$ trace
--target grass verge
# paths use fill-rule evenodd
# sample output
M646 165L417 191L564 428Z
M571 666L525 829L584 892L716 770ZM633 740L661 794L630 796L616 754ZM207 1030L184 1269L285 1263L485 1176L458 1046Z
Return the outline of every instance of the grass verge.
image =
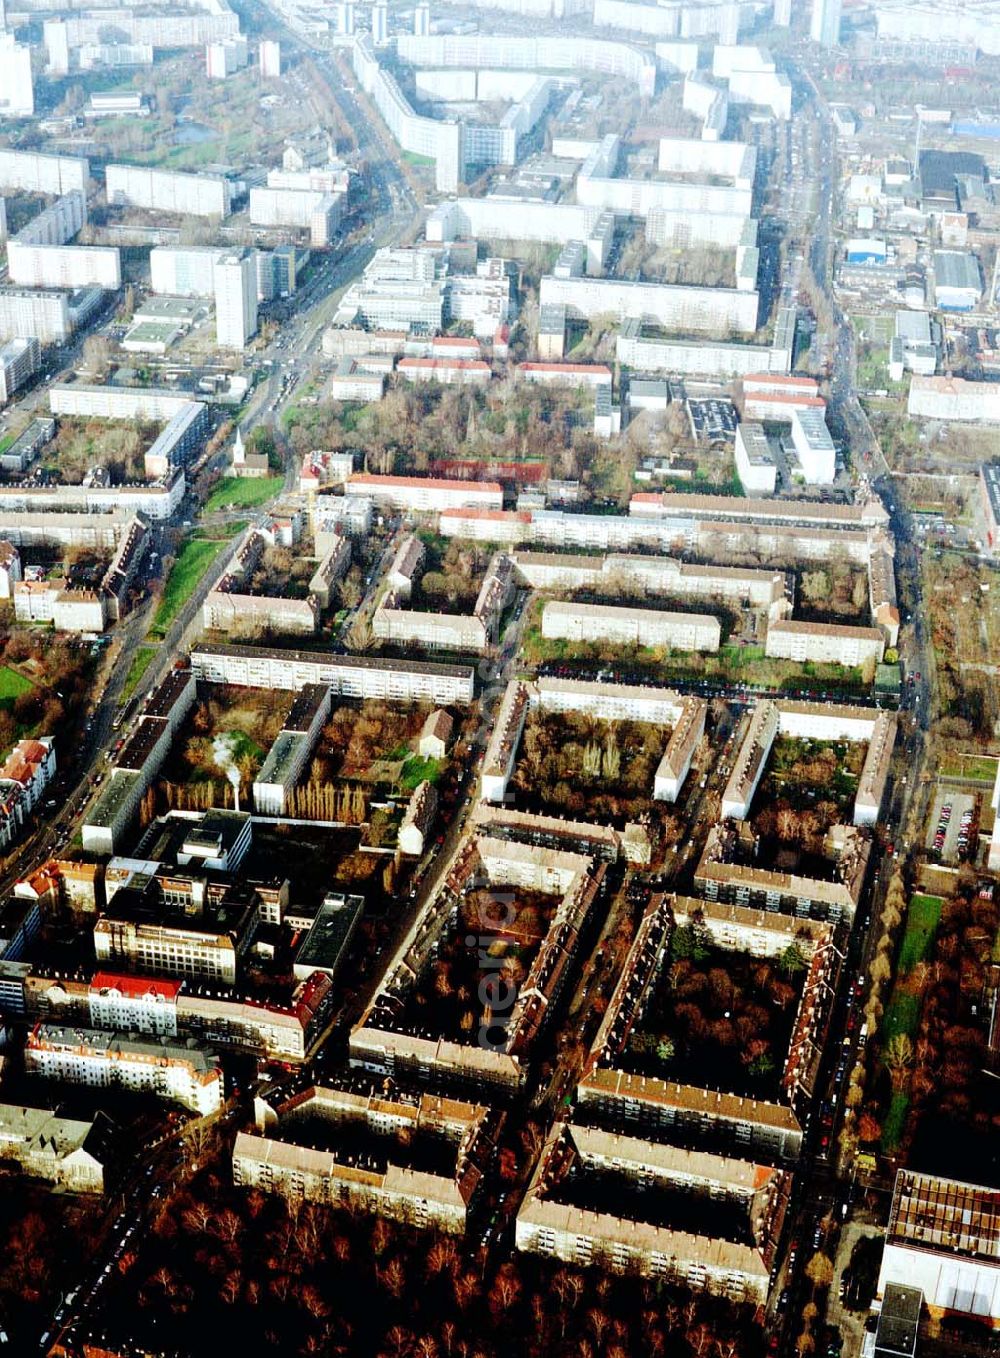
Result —
M943 903L940 897L916 893L911 899L907 914L906 926L901 946L899 962L899 973L905 976L921 961L925 958L931 947L940 919Z
M258 507L273 498L280 488L281 480L277 477L246 478L232 477L224 477L210 492L204 507L206 513L219 512L230 507L243 508Z
M190 597L224 545L223 541L201 540L192 539L185 543L175 560L163 590L163 594L150 631L151 637L162 639L185 603Z
M145 645L139 648L133 657L122 689L122 701L125 702L131 698L153 660L156 654L156 647Z
M899 1144L905 1127L910 1101L909 1097L904 1091L894 1091L892 1095L887 1113L882 1127L881 1146L883 1151L887 1153L894 1151Z
M33 688L32 683L17 671L9 666L2 666L0 670L0 707L12 707L16 699Z

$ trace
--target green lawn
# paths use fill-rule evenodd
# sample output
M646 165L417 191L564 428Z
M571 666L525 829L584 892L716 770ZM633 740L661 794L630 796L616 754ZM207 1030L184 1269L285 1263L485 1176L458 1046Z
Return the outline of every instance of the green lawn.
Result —
M138 649L132 659L122 692L122 701L126 701L131 698L157 653L157 647L145 645Z
M247 734L239 730L231 730L225 734L229 740L234 759L238 760L246 757L254 759L262 763L266 755L267 751Z
M212 490L205 504L205 512L212 513L220 511L232 506L239 508L248 508L260 506L274 497L280 488L281 480L277 477L246 478L224 477Z
M910 1101L908 1095L901 1091L895 1091L892 1095L888 1111L883 1124L881 1142L883 1151L888 1152L895 1150L901 1139L905 1125Z
M418 756L413 756L406 761L402 774L401 781L402 787L411 790L415 789L422 781L429 781L434 784L440 777L441 767L440 761L433 758L425 758Z
M997 761L996 757L967 754L946 755L941 761L940 770L943 776L962 778L991 783L995 782L997 770Z
M921 961L927 956L934 938L941 914L943 902L941 897L919 894L915 894L911 899L907 914L905 931L901 947L899 962L899 973L905 976Z
M174 562L164 588L162 597L151 628L151 635L163 637L179 612L225 544L221 541L199 540L189 540L183 547Z
M884 1047L896 1035L903 1033L911 1037L916 1033L920 1006L919 997L902 990L897 985L884 1014L880 1038Z
M0 670L0 707L11 707L16 699L25 693L30 691L33 686L30 681L9 666L2 666Z

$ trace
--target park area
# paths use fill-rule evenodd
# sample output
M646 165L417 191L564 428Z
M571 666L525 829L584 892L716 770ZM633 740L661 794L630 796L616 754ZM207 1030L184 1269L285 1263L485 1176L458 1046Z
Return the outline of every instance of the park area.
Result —
M283 485L281 478L273 476L260 477L224 477L211 489L204 506L204 513L211 514L230 509L247 509L258 508L276 496Z
M310 779L320 783L348 779L372 786L379 785L398 791L411 791L421 781L439 782L447 766L447 760L421 757L416 750L419 734L431 709L427 706L394 704L371 700L355 705L341 705L334 709L322 732L312 760Z
M444 539L429 533L420 533L424 546L424 557L420 573L415 582L408 608L442 614L471 615L493 550L481 544L452 539Z
M923 594L927 606L941 714L935 725L935 733L946 745L941 754L950 757L950 745L966 760L978 751L968 749L970 741L982 743L984 756L1000 715L1000 691L987 661L1000 652L1000 588L991 569L964 554L924 552L922 556ZM988 771L984 763L979 776Z
M35 471L45 473L66 484L80 484L87 474L98 468L106 472L112 484L145 480L144 455L159 433L158 424L125 422L116 420L74 418L62 416L58 422L55 438L42 450Z
M923 992L926 984L926 963L932 952L944 902L941 897L917 893L911 897L899 952L894 985L883 1018L879 1035L882 1051L882 1062L889 1076L891 1090L887 1109L882 1125L881 1145L885 1152L894 1151L901 1141L910 1105L910 1095L906 1085L920 1021Z
M532 710L525 725L512 782L519 808L607 821L634 820L638 815L662 809L662 804L653 803L655 773L671 734L668 727L632 721L606 722L578 713L551 714Z
M0 627L0 759L5 757L14 741L26 736L56 735L70 741L73 723L89 693L94 662L90 649L77 646L71 639L55 638L49 630L7 624Z
M183 544L171 565L151 628L151 637L162 640L177 617L196 589L225 544L224 540L190 538Z
M619 1063L631 1073L699 1086L709 1078L712 1086L737 1095L771 1100L780 1096L782 1074L805 981L807 963L801 950L792 943L779 958L762 958L720 948L695 924L675 929L669 951Z
M769 821L768 810L775 808L775 820L779 820L778 810L784 806L795 812L815 811L819 823L813 832L825 830L836 819L851 820L861 772L867 751L865 742L840 742L779 737L773 743L765 774L753 801L760 810L759 817ZM787 839L802 839L804 830L785 827L789 832L776 837ZM768 826L767 833L774 835L776 828Z
M315 118L309 100L290 97L279 81L263 87L256 67L232 73L225 81L193 79L187 53L157 62L152 88L154 107L149 116L105 119L90 125L102 159L150 165L170 170L195 171L210 165L238 165L252 163L279 163L287 139L311 130ZM132 79L116 73L116 91L139 89L148 94L152 83L146 72ZM80 86L70 85L66 101Z
M437 945L407 993L397 1020L401 1030L459 1042L474 1041L474 1030L480 1025L490 1026L495 1019L498 1026L510 1021L510 1000L525 979L550 924L559 897L519 888L504 888L502 894L490 888L476 888L462 897L455 920L438 938ZM480 998L482 977L486 974L498 978L492 995L497 1002L496 1012Z
M298 817L357 825L368 820L369 803L377 789L381 795L404 797L422 781L439 782L449 769L449 760L421 757L415 747L430 708L372 701L335 707L322 729L311 760L290 795L288 811ZM249 807L253 784L287 718L293 698L288 692L201 684L198 699L173 742L158 783L157 809L196 809L232 805L232 784L239 777L240 806ZM381 835L385 814L377 810L371 818L373 828Z
M238 772L241 806L248 805L252 784L291 707L290 695L282 691L205 685L173 742L161 774L159 786L165 808L192 809L233 805L231 770Z

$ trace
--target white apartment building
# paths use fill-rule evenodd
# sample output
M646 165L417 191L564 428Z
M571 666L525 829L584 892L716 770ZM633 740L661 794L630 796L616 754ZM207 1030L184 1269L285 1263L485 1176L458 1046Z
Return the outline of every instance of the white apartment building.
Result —
M445 200L428 214L424 235L429 242L443 242L465 238L534 241L564 244L577 240L584 243L587 256L586 272L590 275L600 275L614 234L614 216L600 209L577 204L526 200L501 194L491 194L483 198L461 198Z
M40 344L63 343L70 337L73 327L69 306L69 299L66 292L34 290L4 286L0 288L0 339L17 338L35 338Z
M744 421L737 428L735 443L735 460L737 472L745 491L752 494L773 495L775 490L777 470L775 458L762 425L758 423Z
M258 322L256 264L254 253L250 250L225 254L215 261L214 268L216 318L216 342L221 347L243 351L250 339L256 334Z
M877 628L783 620L772 622L768 628L765 653L768 657L860 667L871 661L881 663L885 648L885 638L881 629Z
M663 647L674 650L716 652L720 647L721 629L718 618L705 614L666 612L648 609L549 600L542 611L542 636L548 638L558 638L581 642L609 641L618 644L648 647Z
M812 41L824 47L836 47L839 43L842 12L842 0L812 0L812 8L810 28L810 36Z
M352 50L353 71L361 86L373 101L391 133L404 151L428 157L435 161L436 185L439 191L454 192L462 178L464 168L462 148L463 125L455 120L441 121L417 115L394 77L379 66L372 40L366 35L354 39Z
M158 48L204 47L207 43L239 35L239 19L223 0L199 0L194 4L172 11L146 12L138 6L125 7L116 12L114 26L117 42L107 44L107 10L100 8L77 9L64 21L46 21L44 28L45 46L49 50L50 30L58 25L62 30L60 42L65 50L96 46L151 46Z
M259 49L259 66L261 76L266 79L279 79L282 73L281 52L281 43L273 40L262 40Z
M408 702L426 701L441 705L470 703L474 695L474 670L468 666L393 660L381 657L341 656L326 652L273 651L260 647L200 643L192 649L192 668L196 678L207 682L296 691L308 684L330 684L334 695Z
M747 819L754 796L765 769L770 750L778 734L780 722L778 710L773 702L762 701L756 705L746 732L737 752L721 803L721 818Z
M561 279L547 274L541 278L540 305L564 305L571 316L587 319L597 315L612 314L623 320L632 317L658 324L666 328L716 334L722 332L752 333L757 329L759 301L757 292L659 284L627 280L584 278Z
M156 246L150 252L151 287L154 293L172 296L213 298L215 294L215 263L227 252L219 247L166 247Z
M83 191L72 190L61 196L31 219L17 234L16 240L22 245L53 246L65 245L74 238L87 220L86 198Z
M344 193L321 188L268 186L251 188L249 198L250 219L253 224L268 227L285 226L311 230L315 215L320 211L332 217L334 227L342 216Z
M914 376L911 381L908 403L908 415L931 419L976 423L1000 424L1000 382L982 382L947 376Z
M179 1042L150 1037L126 1036L91 1029L39 1024L28 1036L24 1055L26 1072L49 1079L100 1087L122 1086L135 1091L150 1092L176 1102L203 1117L220 1109L223 1099L223 1079L218 1057L212 1050L193 1041Z
M160 387L122 387L74 382L53 384L49 389L49 404L52 415L60 415L166 423L193 404L188 393Z
M790 359L790 351L777 345L767 347L758 345L669 340L642 336L639 319L633 319L624 323L616 338L616 358L621 365L644 372L658 372L682 375L722 377L735 377L766 368L779 373L787 372Z
M135 976L99 971L92 977L88 992L90 1023L98 1030L149 1033L167 1037L177 1037L177 1000L182 983L177 980Z
M30 151L21 151L0 147L0 189L63 195L76 191L86 193L90 173L89 162L84 157L51 155Z
M656 66L651 57L637 47L600 38L581 38L546 35L529 37L492 33L466 35L433 35L429 37L402 35L396 40L400 60L416 67L510 69L542 72L548 70L581 70L624 79L635 85L641 97L651 97L655 90Z
M35 111L30 46L18 44L12 32L2 32L0 36L0 117L32 117Z
M831 484L836 475L836 450L826 425L825 413L814 408L800 409L796 408L792 413L791 427L792 441L804 479L809 484Z
M442 478L355 473L350 476L346 484L347 494L366 496L379 503L403 510L421 512L437 512L442 510L468 508L503 509L503 488L498 482L449 480Z
M35 337L11 339L0 345L0 404L6 404L11 398L38 370L41 360L39 343Z
M211 43L206 46L206 73L209 79L225 79L248 65L249 57L247 38L240 36Z
M230 213L231 187L229 180L219 176L198 175L125 164L109 164L106 168L106 194L109 205L135 207L187 216L227 217Z
M696 175L731 179L737 187L752 189L756 177L757 148L746 143L726 141L713 143L685 138L661 138L658 147L658 171L664 174Z
M159 975L196 977L231 985L235 983L237 971L237 945L231 935L214 932L209 929L185 928L173 925L101 919L94 926L95 955L99 964L124 963ZM123 788L131 779L123 774L111 784L112 789L121 782ZM113 845L107 848L96 847L95 852L114 852Z
M31 287L75 288L93 286L113 291L121 286L120 252L117 247L28 245L12 238L8 243L8 276L11 283Z

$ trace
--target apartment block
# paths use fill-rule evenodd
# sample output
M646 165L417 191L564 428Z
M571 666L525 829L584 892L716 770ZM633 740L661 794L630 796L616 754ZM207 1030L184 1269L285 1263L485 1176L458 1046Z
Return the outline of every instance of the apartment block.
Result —
M114 1126L102 1112L89 1120L77 1120L58 1116L55 1110L3 1103L0 1107L0 1158L6 1165L15 1165L26 1176L44 1181L63 1191L102 1193L114 1170L114 1161L120 1153Z
M322 728L329 716L331 705L330 685L308 684L300 690L253 784L254 803L259 814L280 815L285 811L288 794L299 780L314 749Z
M645 647L664 647L671 650L713 652L720 648L721 628L718 618L704 614L664 612L648 609L558 601L545 603L542 614L542 636L549 638L560 638L585 643L607 641L618 644Z
M38 288L77 288L94 286L113 291L121 286L120 251L115 247L30 245L11 239L8 243L8 276L12 284Z
M733 762L732 769L721 801L721 816L725 818L746 819L754 796L764 772L771 749L778 734L780 722L777 707L773 703L764 701L757 704Z
M814 408L801 409L797 408L792 411L791 424L792 441L804 479L809 484L831 484L836 476L836 450L826 424L824 412Z
M429 477L399 476L356 473L349 477L346 487L347 494L363 495L397 509L419 512L433 512L451 508L479 507L490 509L501 509L503 505L503 488L498 482L463 481Z
M233 1175L235 1184L279 1193L295 1201L318 1201L430 1226L449 1233L463 1234L485 1173L492 1160L502 1117L479 1105L429 1094L366 1092L362 1089L316 1086L277 1110L271 1136L238 1133L233 1153ZM420 1152L427 1142L454 1150L454 1166L444 1167L440 1151L433 1157ZM362 1131L370 1151L361 1164L350 1147ZM328 1149L311 1149L307 1143L314 1140L308 1133L321 1130Z
M230 182L223 177L191 174L123 164L108 164L106 168L106 193L109 206L135 207L185 216L205 216L223 219L229 216L232 190Z
M586 854L542 848L479 834L465 841L443 882L418 915L384 971L376 995L352 1031L348 1044L351 1067L375 1074L412 1076L423 1083L448 1084L486 1081L504 1095L524 1087L527 1059L563 988L584 928L602 890L607 865ZM421 974L440 938L454 925L457 902L470 884L484 885L484 878L494 888L518 887L558 898L518 994L504 1019L502 1040L468 1039L457 1032L430 1036L418 1025L400 1018L402 998Z
M800 662L830 663L852 667L863 667L867 662L881 663L885 649L885 636L880 628L781 620L773 622L768 626L765 654L769 657L788 659Z
M0 346L0 404L6 404L16 392L22 388L39 369L41 362L40 346L36 337L11 339ZM6 456L11 452L7 448Z
M215 298L215 262L225 254L224 248L209 246L173 247L157 246L150 251L151 286L154 293L175 296Z
M223 1076L216 1053L193 1041L179 1042L151 1037L121 1036L93 1029L64 1027L52 1024L37 1024L27 1038L24 1057L26 1072L49 1079L100 1087L118 1087L152 1093L175 1102L202 1116L218 1111L223 1101Z
M585 1267L599 1261L614 1271L651 1277L747 1303L766 1303L778 1244L793 1180L790 1171L723 1156L661 1145L638 1137L574 1123L555 1123L516 1218L516 1248ZM683 1216L688 1221L700 1195L718 1211L724 1203L734 1220L746 1222L741 1243L670 1224L670 1203L687 1196L692 1206Z
M569 315L585 319L598 315L612 314L623 320L630 316L640 315L669 330L717 333L731 331L748 335L757 329L759 300L756 292L744 292L734 289L714 289L606 279L561 279L546 274L540 284L540 305L564 304Z
M745 491L754 494L772 495L775 491L777 471L776 461L763 427L760 423L745 421L738 425L735 442L735 460L737 472Z
M12 338L35 339L39 344L64 343L73 331L69 295L64 292L48 290L30 290L6 285L0 287L0 339Z
M297 690L310 683L330 684L334 695L404 701L428 701L439 704L469 704L474 696L474 671L471 667L361 656L339 656L328 652L272 651L262 647L201 643L192 648L192 668L197 680L273 689Z
M221 347L242 351L257 331L258 321L256 269L255 257L251 250L223 254L214 261L214 291L216 310L216 342Z
M0 151L0 190L35 192L53 195L63 195L76 191L86 195L91 168L85 157L52 155L3 147Z

